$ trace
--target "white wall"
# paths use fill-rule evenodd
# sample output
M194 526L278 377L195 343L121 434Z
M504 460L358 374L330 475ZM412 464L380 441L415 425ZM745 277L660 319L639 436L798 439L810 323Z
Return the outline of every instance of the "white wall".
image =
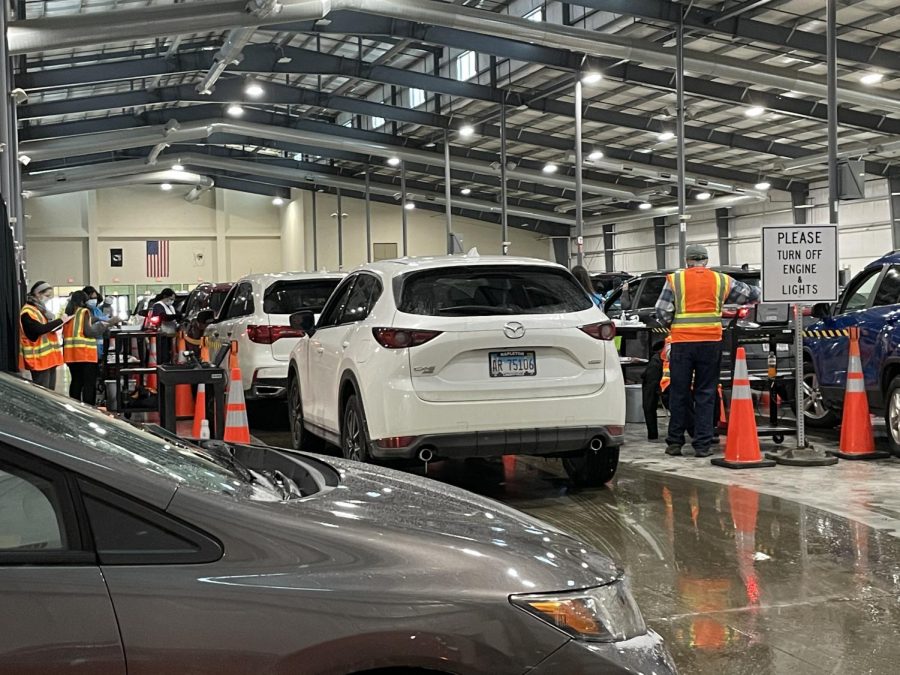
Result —
M234 280L247 273L289 270L313 269L312 201L310 192L296 190L283 207L274 206L270 197L219 189L208 191L195 203L184 201L185 188L166 193L153 186L108 189L31 199L25 202L26 220L27 271L29 280L45 279L55 285L157 284L157 280L146 275L146 240L167 239L170 243L170 275L163 283L192 284L202 281ZM409 255L438 255L446 251L444 214L418 209L408 213ZM344 270L366 261L365 210L363 201L344 198L341 209L349 215L344 222ZM338 264L335 196L319 194L317 198L318 224L318 268L337 269ZM483 253L497 253L500 249L499 225L454 217L454 229L462 238L466 248L477 247ZM372 202L373 243L395 242L402 256L401 213L399 206ZM551 242L525 230L511 229L511 254L552 259ZM111 248L123 248L124 267L110 267Z
M850 268L851 274L858 272L869 262L892 250L888 181L881 179L874 179L866 182L866 199L841 202L839 209L839 257L841 266ZM794 221L789 193L773 190L765 202L753 203L731 209L729 252L731 265L747 263L756 268L761 264L761 226L790 224ZM614 250L614 269L637 273L657 269L652 218L615 225ZM719 264L719 242L714 210L693 213L688 223L688 243L704 243L709 248L711 264ZM601 226L585 227L586 264L590 270L600 271L606 270ZM815 183L810 191L810 200L814 208L807 209L807 223L828 223L827 200L827 186ZM666 230L666 265L677 266L677 225Z

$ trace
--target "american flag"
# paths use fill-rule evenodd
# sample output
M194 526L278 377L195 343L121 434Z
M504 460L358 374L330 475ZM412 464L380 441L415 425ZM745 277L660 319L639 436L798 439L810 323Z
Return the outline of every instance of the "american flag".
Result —
M147 275L148 278L161 278L169 276L169 242L165 240L146 241Z

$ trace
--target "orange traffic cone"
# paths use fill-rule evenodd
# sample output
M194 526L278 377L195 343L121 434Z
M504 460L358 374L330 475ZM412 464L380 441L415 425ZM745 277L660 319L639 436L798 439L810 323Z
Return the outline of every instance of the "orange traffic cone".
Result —
M176 419L189 419L194 416L195 410L192 392L191 384L176 385ZM184 354L185 348L184 334L179 331L177 341L177 354L176 363L184 366L185 362Z
M155 335L149 338L149 354L147 367L153 369L153 372L147 375L146 380L146 388L156 391L158 387L157 382L156 368L158 364L157 359L157 344Z
M839 447L839 451L828 451L831 455L844 459L878 459L891 457L889 452L875 450L874 440L861 361L859 346L859 328L851 328L849 342L849 359Z
M250 443L249 424L244 396L242 378L240 368L236 366L231 369L231 374L228 392L226 411L226 419L223 440L227 442ZM237 348L236 343L232 343L233 348L232 355L236 354Z
M200 341L200 354L199 359L201 363L209 363L210 359L208 343L208 339L206 337L202 337Z
M229 362L229 369L232 370L239 368L238 353L238 341L232 341L230 345Z
M722 385L721 384L717 386L719 405L719 413L718 428L721 432L727 429L727 419Z
M735 368L732 391L730 417L724 458L712 458L711 463L718 466L735 469L776 466L774 461L762 459L755 418L755 413L752 397L744 347L738 347L736 354Z
M198 384L192 431L192 437L199 440L201 433L202 424L206 419L206 392L204 383Z

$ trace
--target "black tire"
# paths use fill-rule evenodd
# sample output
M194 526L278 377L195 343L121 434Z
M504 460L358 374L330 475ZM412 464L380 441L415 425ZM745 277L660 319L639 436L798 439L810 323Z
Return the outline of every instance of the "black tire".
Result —
M823 429L833 429L839 422L839 417L834 411L825 407L821 394L817 375L811 362L807 360L804 364L804 399L803 406L806 426ZM812 400L809 399L812 393Z
M352 394L347 400L342 411L341 438L341 450L344 458L362 462L370 461L367 426L363 409L357 394Z
M587 450L581 455L563 458L563 466L571 481L577 486L592 487L604 485L610 481L615 476L619 458L620 447L604 448L598 451Z
M298 378L294 377L290 383L287 404L292 448L299 451L318 452L322 450L325 444L323 440L312 434L304 428L301 392Z
M885 421L889 447L892 454L900 456L900 375L893 378L888 387L885 399Z

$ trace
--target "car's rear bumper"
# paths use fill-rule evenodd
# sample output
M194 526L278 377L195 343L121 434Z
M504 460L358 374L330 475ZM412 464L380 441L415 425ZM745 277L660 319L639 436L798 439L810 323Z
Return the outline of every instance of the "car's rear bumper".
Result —
M245 392L245 397L250 400L286 398L288 379L287 377L260 377L258 372L253 379L249 390Z
M444 434L429 434L416 437L409 445L401 448L386 448L379 444L379 439L374 439L371 445L371 454L378 459L410 459L418 456L422 450L430 450L434 458L453 458L494 457L508 454L541 456L565 454L586 449L594 438L602 439L604 447L618 447L624 442L624 426L592 426L554 427L527 429L478 431Z

